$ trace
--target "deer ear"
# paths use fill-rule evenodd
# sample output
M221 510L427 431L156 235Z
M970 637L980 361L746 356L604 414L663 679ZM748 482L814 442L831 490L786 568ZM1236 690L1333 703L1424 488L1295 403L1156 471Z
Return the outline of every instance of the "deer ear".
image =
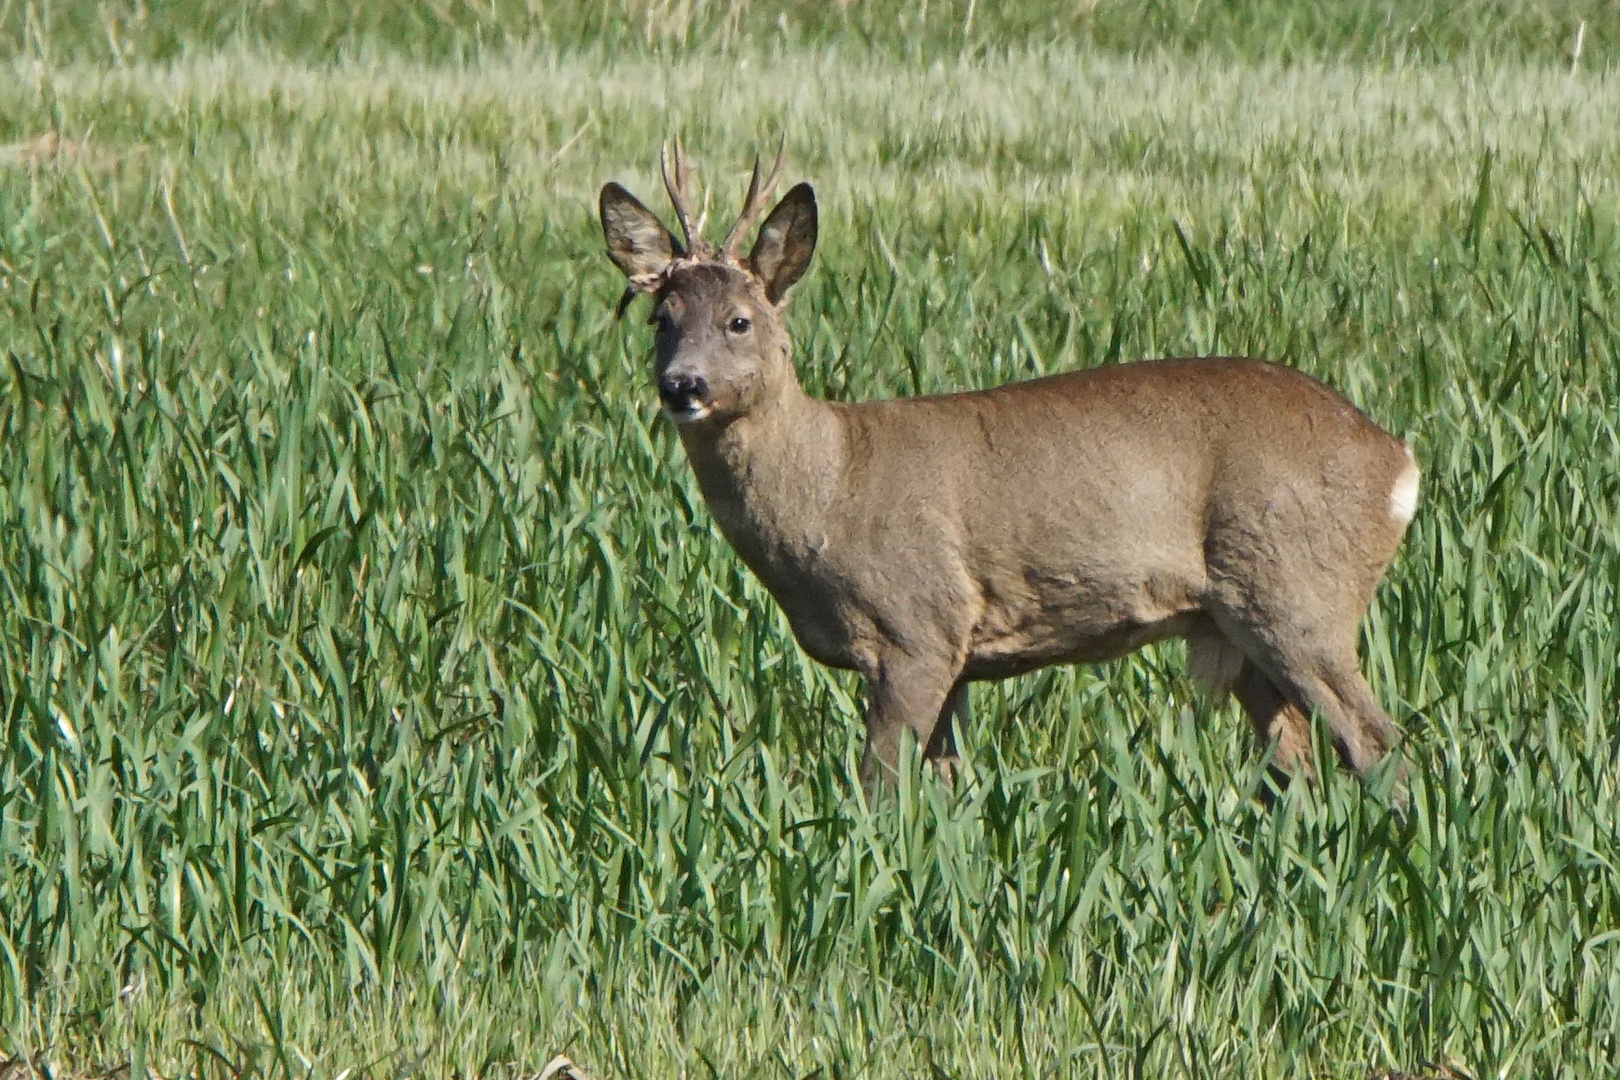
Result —
M669 231L657 217L618 183L609 182L601 190L599 204L600 218L609 256L622 272L630 279L661 273L673 259L684 253Z
M789 191L771 212L762 227L748 259L751 270L764 286L768 298L773 305L781 306L788 290L803 274L810 263L817 237L818 222L814 191L808 183L800 183Z

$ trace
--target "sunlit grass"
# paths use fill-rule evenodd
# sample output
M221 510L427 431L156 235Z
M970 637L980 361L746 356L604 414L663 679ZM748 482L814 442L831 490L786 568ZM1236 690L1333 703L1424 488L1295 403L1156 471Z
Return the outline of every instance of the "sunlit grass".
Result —
M1359 68L1032 48L927 67L831 49L612 60L541 49L467 66L384 57L327 67L240 47L165 64L17 63L0 89L3 141L18 147L54 129L79 151L14 154L0 180L0 1049L87 1073L121 1063L208 1075L531 1073L561 1049L602 1075L1326 1075L1449 1059L1480 1075L1588 1076L1614 1070L1620 1049L1620 760L1616 760L1620 476L1613 79L1549 66ZM1196 698L1171 647L1102 669L1056 670L977 692L966 783L952 793L919 772L870 814L856 795L860 688L804 659L772 604L719 539L646 383L646 328L611 317L618 284L590 215L596 184L617 176L652 200L655 146L677 127L705 164L717 220L737 199L748 154L778 132L824 203L822 248L790 311L806 383L841 398L985 385L1047 371L1164 353L1253 352L1315 372L1418 446L1423 505L1364 635L1369 677L1412 739L1413 814L1396 823L1343 775L1264 815L1240 717Z
M1562 0L1393 0L1349 7L1304 6L1284 0L1233 0L1215 5L1198 0L1031 0L1013 5L969 0L612 0L584 5L568 0L386 0L346 5L314 0L267 0L249 5L217 0L154 4L133 0L35 0L0 6L0 56L15 54L119 65L212 53L224 43L248 46L308 64L392 55L434 63L480 60L518 48L595 49L611 54L642 52L670 58L690 53L796 51L831 45L845 52L871 52L914 65L971 53L992 57L1011 46L1068 39L1096 52L1136 55L1159 51L1229 60L1291 63L1326 58L1370 66L1446 63L1460 58L1494 63L1521 61L1574 70L1604 70L1620 40L1620 12L1606 4L1573 5Z
M1525 204L1579 192L1601 206L1612 182L1616 152L1610 120L1620 109L1620 80L1517 65L1365 69L1338 63L1223 65L1171 56L1117 57L1058 46L914 67L836 51L662 60L644 55L516 54L470 67L427 68L393 59L313 69L238 50L170 65L41 69L35 62L14 62L4 97L10 134L21 142L50 129L95 149L88 163L139 175L160 173L199 140L208 161L233 167L221 180L251 182L271 198L340 200L375 184L405 200L514 194L555 213L586 212L604 173L656 188L655 144L676 128L703 146L721 207L735 199L753 149L780 134L790 139L795 167L816 180L836 208L906 197L908 204L1044 205L1113 223L1145 205L1212 223L1230 208L1242 224L1292 225L1330 204L1341 213L1340 229L1359 240L1390 216L1432 230L1438 207L1473 194L1488 149L1497 193Z

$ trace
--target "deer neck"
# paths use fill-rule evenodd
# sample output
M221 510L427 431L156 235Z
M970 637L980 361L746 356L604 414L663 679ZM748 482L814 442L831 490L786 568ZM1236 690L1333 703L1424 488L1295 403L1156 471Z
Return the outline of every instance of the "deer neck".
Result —
M844 468L845 440L840 417L832 406L809 396L795 381L722 428L681 428L681 437L706 500L722 531L741 556L769 584L815 556L828 541L824 531Z

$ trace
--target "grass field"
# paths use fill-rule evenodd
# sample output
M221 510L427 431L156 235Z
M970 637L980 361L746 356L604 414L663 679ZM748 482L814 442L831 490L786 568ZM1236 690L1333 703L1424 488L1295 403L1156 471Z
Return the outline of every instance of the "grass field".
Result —
M1354 15L1284 4L860 2L354 5L0 4L0 871L0 1056L52 1076L520 1076L564 1051L604 1079L676 1077L1356 1077L1378 1070L1578 1078L1620 1070L1620 7L1393 1ZM822 244L789 312L806 385L829 396L909 395L1151 355L1226 352L1270 356L1322 376L1418 449L1424 501L1364 632L1366 668L1415 759L1410 818L1397 822L1342 773L1264 814L1244 719L1193 694L1177 646L977 689L966 779L951 790L920 769L870 810L859 800L860 686L813 664L716 532L648 382L648 329L612 313L620 285L592 216L596 188L618 178L657 207L656 149L675 130L702 163L716 221L735 208L753 149L786 136L790 177L818 185Z

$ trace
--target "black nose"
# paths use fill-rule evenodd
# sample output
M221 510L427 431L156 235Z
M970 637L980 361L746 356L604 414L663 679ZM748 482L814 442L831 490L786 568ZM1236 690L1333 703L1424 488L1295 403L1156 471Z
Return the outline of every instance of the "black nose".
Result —
M659 392L665 403L672 407L680 407L706 398L708 390L707 383L702 377L688 373L666 373L659 380Z

